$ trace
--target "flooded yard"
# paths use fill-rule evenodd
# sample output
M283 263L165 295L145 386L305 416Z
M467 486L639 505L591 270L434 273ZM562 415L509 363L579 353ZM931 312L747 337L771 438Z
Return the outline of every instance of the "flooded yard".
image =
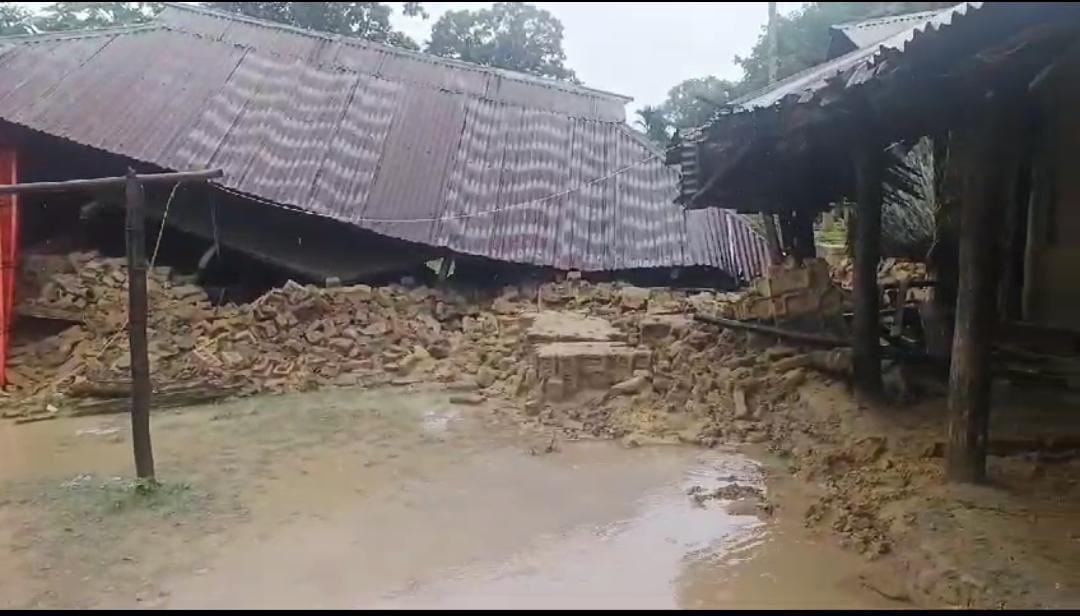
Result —
M802 528L799 488L773 476L768 465L737 452L672 446L627 449L611 442L552 442L547 434L525 431L496 406L455 406L440 392L338 390L249 400L156 415L153 427L162 492L148 499L132 496L125 478L130 476L130 448L125 416L2 426L0 607L332 608L497 607L613 608L826 607L866 608L896 606L856 582L862 560ZM739 492L765 494L763 499L727 498Z

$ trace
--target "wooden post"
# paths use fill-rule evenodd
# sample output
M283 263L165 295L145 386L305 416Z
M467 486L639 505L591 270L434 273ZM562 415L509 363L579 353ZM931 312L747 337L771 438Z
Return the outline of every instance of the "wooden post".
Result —
M957 238L959 225L955 211L959 205L943 199L935 215L935 241L929 257L930 264L937 283L934 288L931 301L922 306L923 325L926 337L926 349L929 354L943 360L947 360L951 353L956 302L958 269L958 257Z
M783 252L781 248L780 240L775 215L768 212L763 212L762 215L766 244L770 263L775 265L780 264L783 260Z
M147 292L145 248L145 215L143 185L130 168L126 177L126 231L129 298L129 336L131 376L132 380L131 405L132 437L137 479L152 484L155 480L154 464L150 431L150 406L151 388L147 342Z
M956 311L950 376L946 457L946 475L951 481L980 482L985 481L991 385L990 361L997 313L997 283L999 279L999 218L1005 207L1007 174L1004 166L1005 160L995 143L1010 144L1010 140L1002 136L1007 120L1003 103L990 98L962 130L959 154L963 172L959 240L959 270Z
M801 208L794 211L791 223L795 256L800 264L807 259L814 259L817 255L816 242L814 234L814 216L808 208Z
M126 186L126 230L129 288L129 340L132 382L131 402L133 445L137 476L141 482L140 488L149 488L156 482L149 427L149 409L151 390L147 344L147 303L145 241L145 216L143 183L173 183L185 181L205 182L223 176L222 169L137 175L130 168L126 176L102 178L0 185L0 196L10 195L95 190Z
M854 154L857 206L855 235L853 291L854 299L853 348L853 370L855 385L859 392L870 397L879 397L882 391L879 297L877 274L881 249L882 188L885 161L883 145L871 139L859 139Z
M440 259L440 265L438 273L438 282L443 285L447 280L450 274L450 270L452 263L452 258L445 256Z
M768 2L768 17L767 26L768 48L768 82L770 85L777 80L778 66L778 49L777 26L777 2Z
M778 64L777 13L776 2L769 2L767 27L768 31L768 84L773 84L777 79ZM779 264L783 261L783 257L775 214L763 211L762 216L767 248L771 264Z

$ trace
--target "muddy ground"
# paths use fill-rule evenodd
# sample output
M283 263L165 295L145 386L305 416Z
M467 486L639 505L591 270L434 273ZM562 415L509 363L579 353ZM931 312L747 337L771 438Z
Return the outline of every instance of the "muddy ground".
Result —
M1080 462L1068 446L1080 432L1080 400L1011 386L994 391L989 487L948 486L942 476L945 405L933 385L890 367L885 379L902 404L858 405L836 368L851 368L850 355L796 348L695 323L686 314L730 306L717 294L686 295L616 285L544 285L534 298L511 289L487 305L437 299L429 290L291 287L272 294L298 323L274 330L288 337L304 329L306 343L249 338L269 325L243 321L255 308L217 313L197 346L207 353L159 368L230 374L273 353L298 381L255 378L254 392L324 389L155 413L154 432L162 490L138 497L129 481L130 451L124 417L72 418L80 391L101 379L74 375L67 391L29 388L33 423L0 425L0 546L0 606L324 606L424 605L773 607L777 606L1074 607L1080 604ZM56 359L74 365L101 340L96 334L71 348L48 339L22 355L27 374L48 375ZM320 342L333 329L359 341L330 348ZM155 328L166 339L191 325L180 322ZM537 331L551 310L559 331ZM603 331L560 327L596 321ZM414 392L407 383L447 388ZM368 390L330 386L363 382ZM122 397L103 401L123 410Z
M803 527L801 513L810 498L760 451L758 459L730 450L683 446L628 448L609 442L551 440L550 432L524 429L513 411L498 406L454 406L442 392L340 390L257 398L157 415L153 428L162 490L151 496L136 496L129 483L130 445L124 417L84 418L3 427L0 583L0 606L7 607L720 607L887 607L895 605L859 584L860 558L831 544L827 534Z
M137 496L130 482L130 447L126 417L72 418L26 425L2 425L0 607L573 607L892 607L910 605L1076 606L1077 548L1076 464L1068 460L992 457L990 488L950 487L942 481L926 415L938 413L933 403L899 410L855 406L841 384L813 379L798 391L801 421L783 414L787 436L753 446L659 445L570 438L562 431L530 422L514 404L491 401L479 406L451 404L448 392L427 389L333 390L257 398L156 414L153 433L163 488L152 496Z

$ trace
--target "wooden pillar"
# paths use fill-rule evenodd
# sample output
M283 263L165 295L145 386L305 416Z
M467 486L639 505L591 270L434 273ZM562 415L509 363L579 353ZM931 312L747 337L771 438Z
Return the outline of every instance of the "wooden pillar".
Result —
M795 237L796 257L800 263L805 259L811 259L817 257L816 241L813 228L814 222L814 216L808 208L800 208L794 212L794 217L792 223L793 233Z
M1030 191L1030 148L1027 137L1033 128L1020 132L1018 141L1010 148L1005 148L1001 154L1004 158L1001 170L1005 174L1002 180L1003 207L998 216L1004 222L998 226L1002 242L1000 280L998 291L998 313L1000 320L1006 321L1019 319L1021 314L1028 198Z
M997 289L999 277L1000 216L1004 208L1006 174L1003 164L1006 157L994 146L999 143L1009 147L1004 134L1007 121L1002 103L991 98L984 102L984 108L976 110L969 124L962 129L959 141L958 163L963 167L959 240L959 271L949 390L946 459L946 475L952 481L981 482L985 479L991 383L991 356L997 313Z
M1040 143L1034 152L1031 167L1031 184L1026 218L1023 275L1023 287L1021 293L1021 319L1026 321L1035 320L1039 308L1036 290L1038 283L1038 266L1040 262L1040 251L1045 245L1050 234L1047 212L1051 211L1051 202L1053 195L1054 178L1047 144Z
M959 225L957 211L960 205L943 197L935 216L935 241L929 257L930 264L936 281L931 301L922 307L924 329L926 337L926 350L932 356L947 361L951 353L955 315L958 269L958 247L957 238Z
M885 163L884 145L872 139L859 139L854 152L854 164L857 203L854 250L854 281L853 366L854 380L857 391L869 397L878 397L882 390L879 300L880 296L877 275L881 252L882 187Z
M783 252L781 248L779 233L777 229L776 216L768 211L761 214L763 220L763 224L766 242L770 263L776 265L782 263L783 259Z
M777 13L776 2L768 2L767 38L768 40L767 59L768 84L774 84L777 79L778 64ZM767 248L771 264L778 265L782 263L784 258L777 226L776 215L763 211L762 216Z
M130 362L132 383L131 404L132 437L137 477L140 481L153 485L155 476L149 421L151 388L147 341L147 291L145 247L145 213L143 185L130 168L126 180L126 229L129 299L129 330Z

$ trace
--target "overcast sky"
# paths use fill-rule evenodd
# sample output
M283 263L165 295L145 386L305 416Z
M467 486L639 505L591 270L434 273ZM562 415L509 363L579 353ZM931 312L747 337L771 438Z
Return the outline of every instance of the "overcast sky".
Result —
M534 2L558 18L564 24L564 46L568 65L586 85L630 96L636 100L628 107L628 117L641 105L662 103L669 88L685 79L710 75L736 80L742 73L733 61L735 55L745 54L751 49L767 19L767 2L607 2ZM448 10L486 6L490 2L424 2L430 20L404 17L398 10L393 20L397 27L419 41L427 40L433 20ZM778 9L785 14L798 7L800 2L781 2Z

